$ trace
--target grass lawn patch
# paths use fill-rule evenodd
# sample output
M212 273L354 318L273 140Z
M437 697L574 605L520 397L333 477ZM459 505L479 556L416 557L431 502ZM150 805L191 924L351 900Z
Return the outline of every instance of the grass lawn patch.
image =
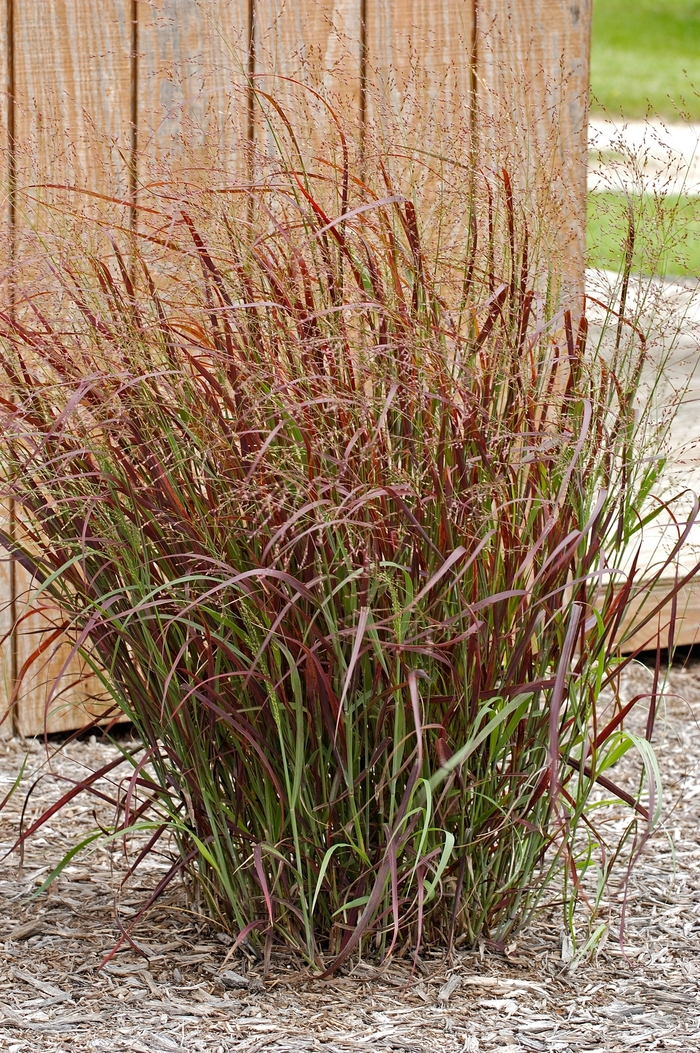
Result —
M649 272L650 264L655 272L664 276L700 274L700 199L678 195L669 196L662 200L650 195L630 197L635 215L635 246L633 269ZM612 270L620 270L624 260L628 226L628 201L625 195L615 192L589 193L588 203L587 246L589 266Z
M622 112L627 119L644 117L650 109L668 119L678 118L680 109L692 120L700 120L700 99L697 92L700 87L700 0L594 0L591 75L594 108L603 108L612 114Z

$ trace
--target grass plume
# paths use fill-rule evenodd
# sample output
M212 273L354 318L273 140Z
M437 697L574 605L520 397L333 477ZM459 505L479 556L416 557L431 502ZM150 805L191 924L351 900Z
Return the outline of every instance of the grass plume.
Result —
M371 938L381 952L459 939L502 946L538 905L554 874L567 870L574 898L598 846L606 874L616 855L588 811L598 786L629 805L631 827L650 828L654 803L616 787L609 767L634 744L614 703L600 701L620 670L618 639L625 609L641 588L619 562L638 537L661 462L649 455L653 425L636 400L646 348L625 321L613 363L588 342L587 318L556 311L548 292L546 242L518 199L517 181L506 168L476 174L456 158L414 155L404 167L366 139L361 167L352 131L335 119L326 151L305 163L282 110L272 108L276 151L258 163L256 182L206 187L171 178L142 198L136 237L96 221L30 254L18 268L16 312L0 311L2 471L22 527L4 542L63 612L74 638L144 742L115 829L151 829L150 847L172 834L179 850L168 879L185 868L193 872L212 909L243 939L284 942L323 968L334 968Z

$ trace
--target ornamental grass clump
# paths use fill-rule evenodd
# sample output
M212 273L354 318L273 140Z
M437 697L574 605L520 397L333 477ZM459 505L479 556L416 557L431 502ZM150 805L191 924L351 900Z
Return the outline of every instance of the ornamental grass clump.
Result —
M635 542L661 462L646 453L652 432L647 410L636 403L645 347L633 330L619 326L614 362L587 343L587 320L553 308L545 241L513 190L507 169L481 173L448 158L413 156L411 185L401 183L402 162L338 136L312 164L286 163L283 149L260 165L255 183L206 187L161 179L142 200L136 230L77 225L17 262L15 308L2 310L2 468L17 527L3 542L63 613L66 626L142 742L115 821L115 832L149 834L141 854L174 844L171 867L153 896L181 872L192 876L214 915L255 946L285 944L324 969L370 944L379 953L455 941L504 945L563 871L571 899L593 865L606 879L617 853L589 813L601 789L630 808L630 831L648 829L657 803L646 787L617 789L608 768L635 743L651 768L648 747L624 731L625 712L603 690L615 681L625 608L640 589L619 559Z

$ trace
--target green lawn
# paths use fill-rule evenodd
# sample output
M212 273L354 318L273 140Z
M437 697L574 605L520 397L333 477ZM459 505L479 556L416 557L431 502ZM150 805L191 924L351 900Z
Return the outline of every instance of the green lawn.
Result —
M644 118L650 111L673 121L683 115L700 122L700 0L593 0L593 25L591 67L592 107L594 113L602 107L611 115L622 113L627 119ZM700 274L700 200L674 196L660 204L651 197L635 200L638 230L633 269L668 274ZM623 195L612 193L589 194L587 239L590 265L618 270L623 263L627 224L627 200Z
M700 120L700 0L593 0L593 24L591 80L593 93L600 105L613 115L622 112L626 118L644 117L650 104L653 111L669 119L678 118L679 109L693 120Z
M656 201L650 196L634 199L636 232L633 270L668 275L700 274L700 198L670 196L662 202ZM606 193L589 194L587 234L589 265L606 269L619 270L623 264L628 224L628 201L622 194Z

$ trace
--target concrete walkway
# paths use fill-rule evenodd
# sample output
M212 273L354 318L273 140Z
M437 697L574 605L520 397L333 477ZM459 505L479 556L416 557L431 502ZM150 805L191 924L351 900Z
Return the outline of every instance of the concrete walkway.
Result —
M623 122L595 117L589 121L589 166L588 185L591 190L616 190L641 191L700 196L700 124L668 124L659 120Z
M649 364L641 384L640 401L652 405L652 417L660 421L672 415L664 451L669 457L669 466L655 497L671 500L671 512L665 512L652 524L644 529L639 562L641 578L649 580L666 562L693 512L695 494L700 494L700 284L691 279L669 280L633 277L630 283L624 315L633 320L646 337L649 355ZM642 611L651 611L673 584L676 571L681 578L700 563L700 519L699 515L674 563L663 571L663 579L637 612L637 621ZM700 575L679 594L677 614L682 620L676 635L676 643L700 643ZM619 309L620 281L618 274L592 270L587 273L587 293L596 300ZM589 303L588 312L593 338L607 327L609 332L614 332L615 320L606 319L604 309ZM664 646L668 636L669 609L657 622ZM630 649L648 640L654 629L648 627L631 641ZM639 547L638 541L629 549L622 570L629 570Z
M664 483L657 496L663 498L680 495L658 521L644 530L640 559L643 575L647 580L666 560L693 512L694 496L700 492L700 286L697 279L632 278L624 315L635 318L649 341L650 359L641 397L653 402L655 416L662 418L674 403L677 407L670 428L667 445L670 462ZM610 191L700 197L700 124L670 124L660 120L625 122L595 117L589 123L589 189L595 192ZM700 643L700 574L678 596L678 614L681 619L676 643ZM589 294L602 302L619 306L620 283L618 275L592 270L586 278ZM700 564L700 515L674 564L681 577ZM641 607L650 611L673 583L675 567L668 567L658 587ZM603 326L605 312L590 304L588 313L594 325ZM662 643L668 638L668 613L657 620ZM662 360L664 364L662 383L655 389L654 380ZM652 633L649 627L631 642L641 644ZM628 568L636 552L636 544L625 561Z

